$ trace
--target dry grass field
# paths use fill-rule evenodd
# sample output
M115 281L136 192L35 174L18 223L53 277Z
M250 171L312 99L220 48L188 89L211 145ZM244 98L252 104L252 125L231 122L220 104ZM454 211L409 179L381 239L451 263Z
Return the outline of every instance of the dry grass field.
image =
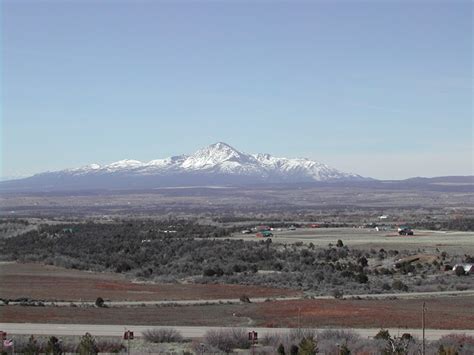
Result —
M107 300L116 301L149 301L172 300L205 300L238 298L244 294L253 297L295 296L300 294L300 292L290 290L255 286L235 285L199 284L153 284L135 283L126 279L122 274L88 272L61 268L53 266L37 264L0 263L0 298L8 299L27 298L36 300L77 301L95 301L99 296Z
M83 300L94 301L99 295L105 299L142 301L202 299L235 298L244 293L251 297L295 296L298 292L253 286L223 285L135 284L119 274L86 272L36 264L1 263L0 268L0 297L5 298L27 297L31 299L64 300L75 301L77 306L56 307L52 306L40 307L14 305L0 306L0 316L3 322L108 324L220 326L305 327L394 327L407 328L419 327L421 303L425 301L428 307L427 327L442 329L474 329L474 296L449 296L409 299L397 299L347 300L325 299L316 300L306 299L244 304L220 304L177 306L151 306L99 308L87 306L83 307L76 301Z
M462 297L447 297L408 299L360 300L313 300L279 301L277 308L271 303L263 303L259 305L256 318L261 326L295 327L299 324L303 327L321 327L328 326L351 327L385 327L415 328L421 326L421 311L423 302L426 302L427 308L426 324L427 328L442 329L474 329L474 296Z
M293 231L289 230L273 231L274 237L272 238L273 242L289 244L299 242L308 243L312 243L317 247L327 247L330 243L334 245L340 238L346 246L362 249L372 249L379 250L379 248L401 250L408 250L412 251L420 249L424 249L428 252L433 252L437 249L455 254L474 254L474 232L437 231L415 230L415 235L411 236L399 236L396 230L388 231L375 231L374 229L362 228L301 228ZM234 233L232 238L254 241L258 241L262 238L256 238L254 234L245 235L240 233Z
M421 324L421 306L424 301L427 305L426 327L436 329L474 329L474 297L457 296L420 299L392 300L311 300L280 301L248 304L216 304L212 305L125 307L97 308L93 307L46 307L4 306L0 307L0 314L3 322L50 323L102 324L168 325L173 326L244 326L279 327L349 327L372 328L386 327L395 328L418 328Z

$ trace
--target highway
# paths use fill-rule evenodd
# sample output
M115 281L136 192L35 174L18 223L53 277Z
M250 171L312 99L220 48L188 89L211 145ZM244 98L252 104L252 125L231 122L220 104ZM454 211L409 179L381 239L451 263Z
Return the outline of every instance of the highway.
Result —
M114 336L121 337L126 329L134 332L136 337L140 337L142 332L151 328L171 328L169 327L159 327L132 325L103 325L81 324L52 324L18 323L0 323L0 330L7 332L7 334L18 335L47 335L64 336L73 335L78 336L83 335L88 332L95 336ZM224 327L205 327L177 326L172 328L179 330L184 338L202 338L208 330L222 329ZM436 340L445 335L453 333L461 333L474 336L474 329L462 330L426 329L426 340ZM258 328L245 328L249 331L255 331L259 333L259 336L268 333L272 334L290 332L290 328ZM391 334L400 336L404 333L409 333L414 336L421 337L422 333L421 329L388 328ZM353 328L347 329L355 332L364 338L372 337L381 329L375 328ZM320 331L327 330L332 328L319 328L313 330ZM333 328L340 331L342 328Z

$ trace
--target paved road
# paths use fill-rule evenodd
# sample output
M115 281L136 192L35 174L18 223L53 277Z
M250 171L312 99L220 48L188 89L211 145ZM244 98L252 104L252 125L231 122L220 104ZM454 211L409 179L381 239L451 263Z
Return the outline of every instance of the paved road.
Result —
M77 324L43 324L21 323L0 323L0 330L6 331L8 334L39 335L54 335L58 336L75 335L83 335L88 332L95 336L122 336L125 329L134 331L136 337L140 337L144 330L152 328L170 328L168 327L158 327L131 325L99 325ZM185 338L201 338L208 330L219 329L223 327L200 327L178 326L174 328L181 332ZM474 336L474 329L464 330L452 330L426 329L426 340L436 340L445 335L452 333L463 333ZM247 328L247 330L257 331L259 335L289 332L291 328ZM389 328L391 334L400 336L404 333L409 333L414 336L421 337L421 329ZM349 329L357 333L364 338L372 337L380 330L375 328L354 328ZM332 328L317 328L316 331L328 330Z
M422 298L445 296L474 296L474 290L467 290L463 291L448 291L426 292L396 293L375 294L347 295L343 298L349 299L352 297L356 297L364 299L383 299L396 297L401 299ZM158 305L200 305L207 304L230 303L241 303L240 299L235 298L233 299L220 299L198 300L182 300L150 301L106 301L105 304L109 306L114 306L118 307L123 306L140 306L145 305L149 306ZM76 305L83 305L94 306L96 302L88 301L84 301L80 302L76 301L68 301L52 302L48 301L42 303L47 306L70 306L72 303ZM266 301L269 299L273 301L279 301L298 300L305 299L302 297L268 297L266 298L251 298L251 303L261 303ZM334 299L334 296L315 296L311 299ZM21 304L21 302L9 302L9 305L16 305Z

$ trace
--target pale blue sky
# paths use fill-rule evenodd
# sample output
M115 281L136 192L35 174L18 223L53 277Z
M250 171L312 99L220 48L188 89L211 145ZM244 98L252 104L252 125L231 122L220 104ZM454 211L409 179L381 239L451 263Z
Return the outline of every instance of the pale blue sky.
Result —
M468 1L293 1L283 2L261 1L24 1L2 0L2 94L2 176L24 175L94 163L102 164L126 158L145 161L193 151L214 142L224 141L245 152L267 152L277 156L313 158L343 170L377 178L473 174L472 57L472 3Z

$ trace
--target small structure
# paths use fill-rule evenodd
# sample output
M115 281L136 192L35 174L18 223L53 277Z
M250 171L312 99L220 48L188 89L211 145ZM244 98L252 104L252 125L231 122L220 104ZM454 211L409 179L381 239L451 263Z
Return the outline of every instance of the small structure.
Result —
M269 238L273 237L273 234L269 231L261 231L256 234L256 237L265 238Z
M380 225L376 225L374 229L376 230L374 231L387 231L391 229L391 226L390 225L382 224Z
M474 274L474 264L468 263L464 263L460 264L456 264L452 269L453 271L457 270L455 269L460 266L463 267L464 271L466 275L473 274Z
M270 231L271 229L272 228L266 225L259 225L261 226L256 226L255 229L257 232Z

